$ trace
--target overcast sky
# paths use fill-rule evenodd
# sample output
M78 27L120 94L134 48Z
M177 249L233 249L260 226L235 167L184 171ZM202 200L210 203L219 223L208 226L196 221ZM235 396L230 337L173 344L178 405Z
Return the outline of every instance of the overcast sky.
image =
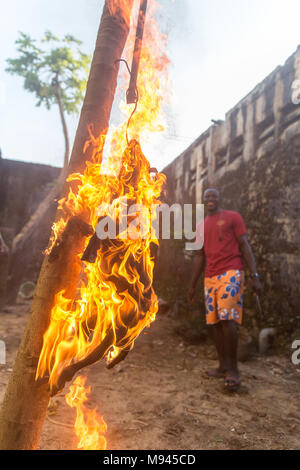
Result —
M145 152L152 166L162 169L184 150L196 138L209 127L211 119L223 119L227 111L231 108L272 71L292 54L300 43L300 0L159 0L162 4L163 27L169 34L170 77L172 88L172 97L168 115L168 127L163 137L153 140L153 145ZM1 0L0 39L0 146L4 158L43 163L59 166L63 163L64 143L58 112L55 107L50 111L35 107L35 97L24 90L21 78L9 75L4 70L6 66L5 59L16 55L14 42L20 30L36 38L41 38L45 30L49 29L59 36L69 33L83 41L82 49L92 55L104 0ZM69 131L72 142L77 127L78 117L68 118Z

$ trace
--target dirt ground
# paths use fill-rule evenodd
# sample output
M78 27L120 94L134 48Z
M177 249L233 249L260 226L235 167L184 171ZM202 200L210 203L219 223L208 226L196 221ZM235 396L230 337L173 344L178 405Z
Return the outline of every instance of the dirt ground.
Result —
M103 362L93 365L82 374L88 376L87 384L93 387L87 407L97 407L107 424L107 449L154 450L242 449L300 449L299 427L300 423L299 393L300 389L300 371L291 362L289 357L274 355L263 357L255 355L248 361L240 365L242 385L237 394L224 391L223 381L205 377L204 370L215 366L213 345L209 342L190 346L174 333L176 320L170 316L160 316L138 339L133 350L125 361L108 371ZM77 449L77 439L72 428L76 412L66 405L64 396L69 390L68 384L62 393L51 400L40 443L40 449ZM22 303L0 311L0 339L6 342L7 361L5 365L0 365L0 401L2 401L19 343L25 326L30 303Z

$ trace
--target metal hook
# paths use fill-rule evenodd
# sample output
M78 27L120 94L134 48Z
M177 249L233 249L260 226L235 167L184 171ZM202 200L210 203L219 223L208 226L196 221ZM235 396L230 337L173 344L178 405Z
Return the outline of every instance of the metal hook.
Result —
M127 145L129 145L128 132L128 128L133 115L136 112L139 96L137 87L135 87L135 101L132 102L136 104L135 105L134 108L127 122L126 131L126 137ZM120 62L124 62L131 77L131 71L129 67L128 62L124 59L116 59L114 63ZM130 92L129 87L126 93L127 98ZM128 103L128 99L127 99L127 103Z

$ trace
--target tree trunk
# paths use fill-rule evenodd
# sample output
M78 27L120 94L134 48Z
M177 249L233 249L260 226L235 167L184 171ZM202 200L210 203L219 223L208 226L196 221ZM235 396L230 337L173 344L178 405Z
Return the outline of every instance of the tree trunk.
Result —
M119 3L124 4L125 2L118 0L107 0L105 7L106 12L102 18L99 30L84 101L68 169L68 173L75 171L82 171L86 162L91 156L91 148L83 155L84 144L89 137L87 129L88 125L93 123L94 135L105 134L107 129L116 85L119 66L115 64L115 60L120 59L123 51L123 37L120 43L120 34L116 34L117 30L123 30L121 24L128 29L128 13L125 13L114 7ZM57 206L55 200L59 198L62 188L60 180L57 187L43 200L35 213L16 237L10 255L7 289L7 301L11 304L15 302L21 283L28 280L35 281L35 273L39 272L43 258L43 253L48 242L52 224L54 220ZM132 6L133 0L127 0L129 13ZM69 185L64 185L64 195L69 191ZM63 168L61 176L66 176L67 171ZM34 232L35 238L34 244L31 237Z
M69 160L69 139L67 127L65 118L64 113L63 105L61 100L60 87L58 80L57 80L55 85L56 91L56 97L60 115L63 131L65 143L65 151L63 168L62 173L64 174L66 171L68 166Z
M48 326L51 312L56 294L63 289L67 290L66 295L70 298L74 295L81 263L77 255L83 250L84 237L88 234L86 225L73 217L69 222L65 234L65 239L62 248L55 259L50 255L45 257L40 274L24 336L21 343L6 392L0 415L0 449L23 449L28 450L37 448L42 427L46 413L49 399L49 392L46 384L38 385L35 381L36 369L42 345L43 335ZM116 58L120 60L129 31L128 16L118 8L112 11L106 1L104 8L97 38L96 45L86 92L69 166L69 172L83 170L87 159L91 157L91 150L83 155L83 147L88 137L88 125L93 122L95 135L103 134L107 129L117 81L118 67L115 63ZM130 11L134 0L127 0ZM69 184L65 183L63 193L67 192Z

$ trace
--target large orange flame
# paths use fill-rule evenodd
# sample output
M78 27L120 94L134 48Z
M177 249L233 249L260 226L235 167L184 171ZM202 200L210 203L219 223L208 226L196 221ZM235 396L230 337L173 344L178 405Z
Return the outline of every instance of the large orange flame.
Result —
M88 399L88 395L90 392L90 387L85 388L86 377L78 376L70 387L70 391L66 396L66 401L70 407L75 408L76 410L75 432L79 439L77 447L78 449L89 450L106 450L106 440L104 436L107 430L107 426L102 417L98 414L97 409L90 410L84 404Z
M152 0L148 8L138 78L139 102L130 124L129 133L131 139L128 146L126 139L126 125L133 108L122 102L121 109L124 115L124 123L112 131L110 149L105 168L102 164L104 136L94 137L90 126L90 137L85 147L92 145L94 150L92 162L88 162L83 174L76 173L69 177L67 181L76 181L79 185L75 194L71 189L68 196L60 201L59 205L64 215L53 227L52 240L47 253L58 243L71 216L81 216L89 214L89 222L96 231L101 206L103 215L107 215L113 206L116 220L124 198L147 209L143 214L139 230L143 233L143 237L130 237L124 240L120 234L113 240L107 240L101 243L94 263L82 262L82 270L79 280L76 298L67 298L64 291L57 292L51 314L50 324L45 334L37 371L37 377L49 376L50 389L56 386L61 372L71 365L83 360L100 345L104 345L102 353L110 361L122 351L132 349L135 340L142 330L154 320L158 309L158 302L152 286L154 262L150 250L151 242L158 243L150 229L151 223L151 206L158 203L165 177L158 173L154 179L150 174L150 164L142 152L139 142L146 142L153 132L162 132L164 128L162 105L168 90L167 66L169 62L165 54L166 38L160 31L155 20L156 3ZM132 27L125 55L131 58L136 27ZM126 4L126 0L109 1L111 6L119 2ZM87 238L85 247L91 239Z

